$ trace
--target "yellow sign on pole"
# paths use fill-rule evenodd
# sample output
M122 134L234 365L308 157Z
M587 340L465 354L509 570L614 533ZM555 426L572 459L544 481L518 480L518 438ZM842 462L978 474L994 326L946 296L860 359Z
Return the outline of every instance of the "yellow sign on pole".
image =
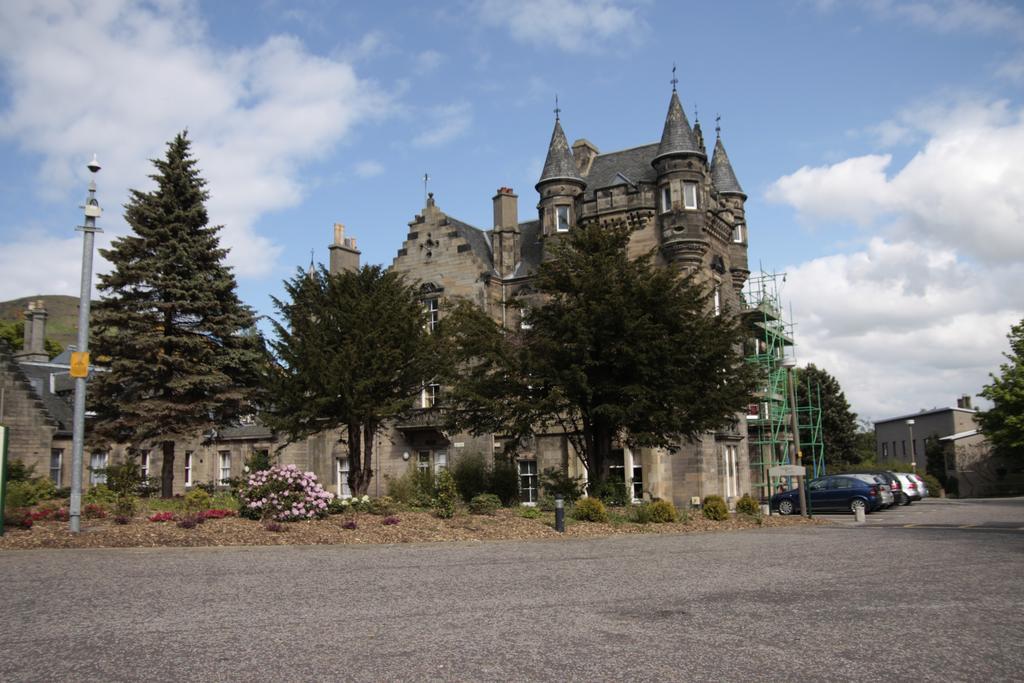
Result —
M71 352L70 376L76 378L85 378L88 376L89 356L89 352Z

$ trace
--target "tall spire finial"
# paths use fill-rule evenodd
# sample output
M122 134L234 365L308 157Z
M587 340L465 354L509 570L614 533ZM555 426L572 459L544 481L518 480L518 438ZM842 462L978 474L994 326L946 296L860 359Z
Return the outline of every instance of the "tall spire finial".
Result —
M558 97L557 92L555 95L555 109L553 110L556 115L556 121L560 121L560 112L561 110L559 106Z
M699 125L699 115L698 106L695 102L694 106L695 108L695 125Z
M721 131L720 123L721 115L716 113L715 122L716 120L716 128L715 126L716 134L716 138L720 138L720 129Z
M676 88L678 81L676 77L676 65L677 64L673 63L672 72L672 77L671 81L672 87L673 92L676 92Z
M425 172L423 176L424 189L425 199L425 203L427 199L428 189L429 174Z

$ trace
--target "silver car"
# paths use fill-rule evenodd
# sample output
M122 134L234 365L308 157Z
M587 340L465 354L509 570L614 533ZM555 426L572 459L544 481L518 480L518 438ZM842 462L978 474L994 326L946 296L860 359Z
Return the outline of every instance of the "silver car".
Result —
M863 474L851 474L845 475L857 478L878 486L881 502L879 509L891 507L895 501L892 491L884 478L878 475L865 473Z
M907 475L916 482L917 486L917 490L920 495L921 499L929 497L929 491L925 482L922 477L914 473Z
M918 489L918 483L913 479L911 475L907 473L895 472L895 476L900 480L901 490L899 493L900 498L898 502L902 505L908 505L914 501L921 500L922 496Z

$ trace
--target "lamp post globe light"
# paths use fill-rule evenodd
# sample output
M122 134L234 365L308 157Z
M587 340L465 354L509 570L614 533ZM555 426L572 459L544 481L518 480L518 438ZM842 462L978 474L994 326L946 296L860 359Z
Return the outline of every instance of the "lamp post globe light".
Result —
M782 367L786 368L787 376L788 396L789 400L793 443L792 448L795 455L795 460L792 464L802 467L802 452L800 446L800 441L793 371L796 366L795 357L787 356L781 362ZM805 486L805 475L798 476L799 498L801 513L804 517L809 517Z
M73 445L69 515L70 532L77 534L80 530L82 487L84 430L86 384L89 363L88 350L93 251L95 232L103 232L96 225L96 219L103 213L95 196L96 186L94 177L88 185L88 196L84 205L84 224L75 229L83 232L83 247L77 345L77 350L72 355L71 376L75 378L73 420ZM94 153L92 161L86 166L94 176L101 168Z
M915 419L909 419L905 421L909 431L909 437L911 449L911 472L916 473L916 451L913 434L913 426L915 423Z

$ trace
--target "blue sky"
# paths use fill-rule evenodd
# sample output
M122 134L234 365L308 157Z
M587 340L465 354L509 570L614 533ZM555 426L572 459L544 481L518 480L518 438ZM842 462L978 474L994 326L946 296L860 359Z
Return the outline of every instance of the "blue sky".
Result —
M672 63L678 65L679 93L692 121L698 114L709 139L720 113L722 136L748 199L751 265L788 273L784 295L792 304L801 361L817 363L837 376L861 417L876 418L954 403L956 395L976 393L1000 361L1009 325L1024 317L1024 112L1024 13L1018 4L992 0L771 0L709 3L612 0L471 0L447 3L357 2L56 1L0 4L0 224L0 300L42 293L78 294L81 204L93 151L105 166L98 179L105 242L127 230L119 211L129 188L149 189L149 162L177 131L188 128L211 192L210 218L222 224L244 301L267 315L284 279L314 256L323 261L335 221L357 238L365 262L389 264L423 201L423 173L443 211L482 228L491 227L491 197L499 186L512 186L520 194L520 216L533 212L536 181L551 132L556 92L566 133L609 151L657 141L668 107Z

